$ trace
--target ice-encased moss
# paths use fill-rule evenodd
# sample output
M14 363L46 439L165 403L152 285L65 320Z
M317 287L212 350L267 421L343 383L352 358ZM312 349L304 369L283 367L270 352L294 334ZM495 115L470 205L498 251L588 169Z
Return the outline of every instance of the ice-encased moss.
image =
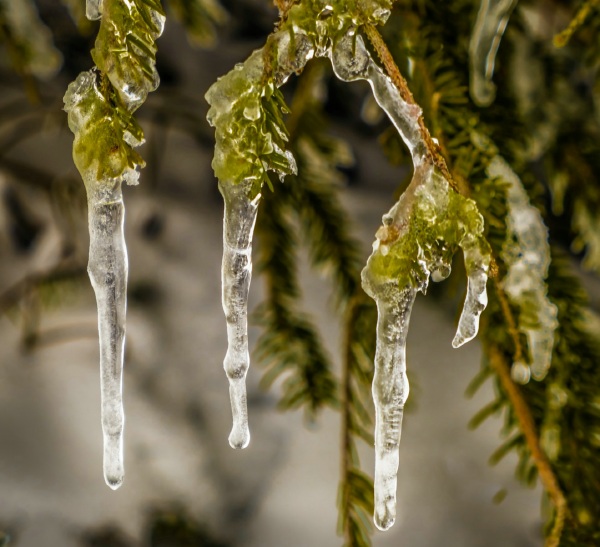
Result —
M79 73L76 80L70 84L64 98L64 108L68 115L68 126L74 134L73 159L87 187L91 185L113 185L115 181L124 179L130 184L136 184L139 176L137 168L145 165L144 160L132 147L143 144L143 134L141 128L127 110L118 103L118 97L110 97L110 86L102 86L102 76L95 70Z
M216 176L222 184L235 184L251 182L249 189L252 198L258 194L263 183L267 181L267 173L270 169L282 177L296 172L296 163L291 153L285 149L289 134L281 116L288 110L277 87L287 79L291 73L304 67L307 60L313 55L310 43L305 35L297 34L292 39L288 31L273 34L268 45L261 49L254 51L246 61L237 65L228 73L217 80L206 93L206 99L210 106L207 117L209 122L215 129L216 145L212 165ZM270 67L265 67L266 60L270 63Z
M156 46L155 41L163 32L165 16L159 0L104 0L100 2L88 2L88 17L100 15L100 27L92 54L92 58L100 70L107 75L113 86L118 92L122 101L130 111L134 111L145 101L148 94L159 86L159 77L155 67Z
M377 231L373 254L369 260L368 275L382 279L393 279L400 287L411 286L425 292L431 272L438 272L434 280L445 277L453 255L459 247L469 250L478 249L482 255L490 255L490 250L483 236L483 220L474 201L460 195L451 189L445 179L435 171L421 179L416 178L398 202L383 219L383 226ZM478 265L477 261L467 260L466 265L468 274Z

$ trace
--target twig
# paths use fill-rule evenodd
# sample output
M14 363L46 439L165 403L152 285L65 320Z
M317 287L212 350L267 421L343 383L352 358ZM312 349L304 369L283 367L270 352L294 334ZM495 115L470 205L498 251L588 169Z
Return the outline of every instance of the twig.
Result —
M566 29L554 36L553 41L554 46L559 48L566 46L574 34L585 22L590 13L600 5L600 0L588 0L581 6L576 14L570 22Z
M509 365L504 355L497 346L490 344L487 348L487 352L492 369L496 372L505 391L512 405L521 430L524 435L529 449L543 485L554 505L556 510L554 525L546 541L546 547L558 547L567 513L567 501L548 460L540 445L534 421L528 405L523 396L521 391L511 378Z

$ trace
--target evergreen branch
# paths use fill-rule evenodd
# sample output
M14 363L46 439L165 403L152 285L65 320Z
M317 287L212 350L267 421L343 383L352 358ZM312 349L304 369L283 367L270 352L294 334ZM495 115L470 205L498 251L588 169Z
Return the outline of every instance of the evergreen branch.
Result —
M370 431L372 424L371 413L362 409L360 401L367 398L372 376L372 361L374 354L374 337L364 338L363 328L367 321L370 327L376 315L373 303L360 291L348 301L344 317L342 381L341 434L341 460L338 502L339 515L338 528L347 547L367 547L371 544L369 537L372 531L371 515L373 511L373 480L360 470L360 463L355 445L354 436L362 437L370 446L373 441ZM368 372L361 368L362 356L367 353ZM368 347L363 344L366 340Z
M486 349L490 365L497 375L508 397L516 415L522 432L539 474L541 481L553 502L556 512L552 529L546 540L546 547L558 547L564 526L568 509L566 499L552 468L545 454L540 445L539 436L531 412L530 407L521 393L518 387L511 378L509 366L505 356L497 346L489 345Z
M554 36L553 41L554 45L559 48L566 46L572 37L584 24L591 13L600 6L600 0L585 0L567 27L562 31Z
M266 369L260 384L267 388L281 376L287 373L287 377L283 384L283 394L279 404L281 409L291 409L303 406L311 420L321 407L337 405L336 383L331 371L331 364L311 323L305 315L298 313L295 304L300 292L296 276L295 237L293 229L287 217L284 200L285 194L279 192L265 197L263 206L257 222L257 230L261 243L258 261L258 267L266 280L267 290L266 300L255 314L255 319L264 329L257 343L256 354Z

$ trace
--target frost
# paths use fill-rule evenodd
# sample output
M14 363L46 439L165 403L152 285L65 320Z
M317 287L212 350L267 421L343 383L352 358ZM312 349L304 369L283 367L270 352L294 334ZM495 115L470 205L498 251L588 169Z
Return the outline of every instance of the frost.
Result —
M383 224L377 232L372 254L362 273L363 289L376 300L378 311L377 338L373 392L376 414L375 441L376 458L375 469L375 504L374 519L378 528L385 531L394 523L396 512L396 488L402 415L409 389L406 374L405 346L411 311L417 292L426 292L430 277L439 282L450 274L452 256L459 246L463 249L468 280L467 295L453 346L457 347L472 339L477 333L480 315L487 303L486 283L490 259L489 247L483 238L483 221L474 202L455 193L445 178L436 171L428 154L419 123L421 112L419 107L404 100L396 87L373 60L360 36L346 35L336 42L330 54L335 74L344 81L367 80L372 88L375 99L394 124L411 153L414 169L412 181L399 200L382 219Z
M494 101L496 88L492 80L496 56L502 37L513 9L517 5L517 0L482 0L471 37L469 47L470 69L470 93L475 103L480 106L488 106Z
M550 252L547 229L538 210L530 204L528 196L521 181L507 163L497 154L487 167L487 176L500 178L509 184L507 191L507 238L502 250L502 258L507 267L508 271L502 283L504 289L510 301L519 311L518 324L520 329L527 337L531 361L531 376L537 380L544 379L550 366L554 341L554 332L558 325L556 306L548 300L546 279L550 262ZM518 377L525 378L525 374L514 372Z
M10 30L11 38L15 42L19 57L25 69L40 78L47 79L55 75L62 65L62 54L53 46L51 33L40 19L33 0L0 0L0 13L5 20Z

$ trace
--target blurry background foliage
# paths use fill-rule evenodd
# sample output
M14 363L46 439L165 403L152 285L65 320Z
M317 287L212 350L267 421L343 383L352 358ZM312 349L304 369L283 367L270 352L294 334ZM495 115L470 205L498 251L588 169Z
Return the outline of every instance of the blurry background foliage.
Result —
M581 546L600 545L600 322L581 284L580 265L596 273L600 270L600 9L597 0L522 0L512 15L496 63L497 98L489 108L477 108L468 96L468 48L472 25L479 6L477 0L398 0L382 33L424 114L425 122L441 146L454 177L463 181L485 217L487 236L496 256L497 277L488 283L490 299L480 333L484 348L481 370L466 391L472 394L485 380L495 383L495 398L472 419L473 428L492 414L503 413L505 424L498 450L489 458L493 464L511 450L519 454L517 476L528 485L543 479L545 534L550 544ZM286 122L299 170L282 184L272 179L273 192L266 191L257 226L259 242L257 266L267 291L253 318L263 330L254 353L264 367L263 383L266 388L282 377L281 409L303 409L311 421L325 405L337 409L342 416L341 473L338 501L340 533L346 545L370 545L372 502L372 479L360 468L356 442L372 443L370 388L374 347L375 310L360 288L360 249L352 234L352 222L338 198L342 185L360 183L350 142L356 132L378 139L390 162L410 169L410 158L396 134L361 87L347 86L333 79L328 64L316 61L283 89L291 111ZM67 306L78 284L85 281L86 246L79 236L84 225L85 191L74 170L57 169L53 162L17 153L33 136L67 126L61 100L67 85L80 71L89 69L97 24L86 20L84 0L0 0L0 182L3 222L0 242L23 254L31 253L42 231L52 229L61 236L61 260L41 271L21 271L17 282L0 288L0 311L21 327L23 350L91 333L41 331L39 318L49 306ZM549 226L553 259L548 279L549 296L558 309L560 325L556 335L552 367L545 380L515 387L508 372L516 352L527 343L515 328L514 316L498 282L505 270L500 258L506 231L506 184L486 176L485 167L498 151L512 165ZM190 91L180 86L183 76L174 58L190 51L162 52L159 39L157 65L163 83L138 113L148 141L141 151L147 162L139 192L160 193L165 144L173 130L188 133L202 153L210 154L215 141L205 119L204 88ZM245 43L245 51L264 42L277 19L277 10L265 0L164 0L168 25L179 24L186 32L190 48L212 48L219 39ZM341 375L334 368L311 317L303 313L298 272L298 247L306 247L311 265L328 276L343 335ZM223 546L187 515L184 507L149 511L145 536L151 546ZM119 530L103 529L82 534L82 545L104 547L133 545ZM458 275L431 290L436 298L456 298ZM130 301L143 303L154 298L151 285L131 285ZM52 227L41 223L31 203L43 199L53 211ZM144 222L144 236L151 242L163 228L158 212ZM473 142L473 132L487 136L494 145ZM201 173L200 179L217 188L211 173ZM327 129L334 123L337 138ZM232 67L219 66L216 75ZM2 546L7 536L0 532Z

